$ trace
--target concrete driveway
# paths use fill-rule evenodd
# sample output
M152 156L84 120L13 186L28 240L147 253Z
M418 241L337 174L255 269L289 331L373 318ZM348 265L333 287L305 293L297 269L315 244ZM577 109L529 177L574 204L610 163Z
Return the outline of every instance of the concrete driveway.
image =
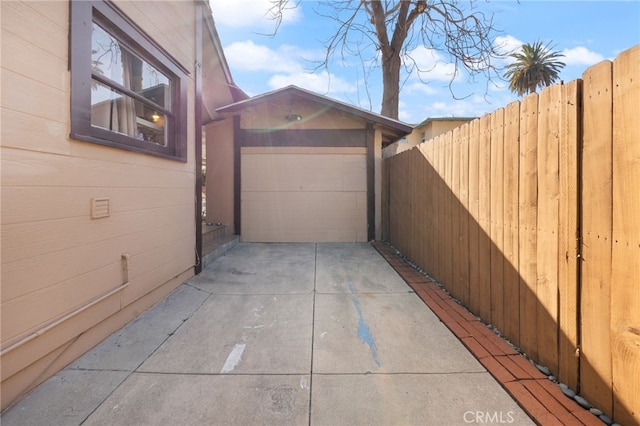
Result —
M369 244L240 244L176 290L173 294L37 388L34 392L2 415L2 425L251 425L255 424L300 425L469 425L490 419L516 425L534 424L514 401Z

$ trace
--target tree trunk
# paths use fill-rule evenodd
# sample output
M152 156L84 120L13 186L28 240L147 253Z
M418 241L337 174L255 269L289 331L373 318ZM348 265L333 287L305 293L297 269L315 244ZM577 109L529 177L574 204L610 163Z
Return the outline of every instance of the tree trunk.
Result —
M400 67L401 63L399 53L395 52L389 52L389 54L382 54L382 61L383 87L383 94L381 111L381 115L397 120L399 113L399 99L400 77Z

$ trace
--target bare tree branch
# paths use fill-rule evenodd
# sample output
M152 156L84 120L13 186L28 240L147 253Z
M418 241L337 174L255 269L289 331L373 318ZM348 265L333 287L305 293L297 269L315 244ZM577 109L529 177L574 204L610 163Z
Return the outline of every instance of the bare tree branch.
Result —
M490 80L499 75L494 64L496 58L504 57L493 47L495 29L492 16L488 16L475 8L475 0L317 0L315 12L338 24L334 33L325 43L325 57L318 67L328 68L334 54L339 53L344 61L347 56L358 56L363 64L367 61L381 68L383 80L383 89L381 114L398 119L399 93L410 75L417 73L421 81L427 70L421 70L418 63L411 55L415 49L422 46L443 53L456 68L448 85L453 96L453 82L464 68L472 82L478 74L483 74ZM282 23L283 14L290 8L299 6L300 0L273 0L269 13L276 23L275 33Z

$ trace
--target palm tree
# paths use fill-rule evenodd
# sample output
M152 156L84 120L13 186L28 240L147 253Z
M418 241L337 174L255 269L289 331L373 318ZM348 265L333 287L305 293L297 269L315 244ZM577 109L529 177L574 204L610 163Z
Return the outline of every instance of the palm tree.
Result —
M543 88L550 85L559 79L559 72L566 64L556 59L565 56L561 53L552 51L549 47L549 44L545 45L540 40L532 44L523 44L520 52L516 52L508 55L516 60L508 65L504 77L509 80L509 89L520 96L527 94L536 92L537 88Z

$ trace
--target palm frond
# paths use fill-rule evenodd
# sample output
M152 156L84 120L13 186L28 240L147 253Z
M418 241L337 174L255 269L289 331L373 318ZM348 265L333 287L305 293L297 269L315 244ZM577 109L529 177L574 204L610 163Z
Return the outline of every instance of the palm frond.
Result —
M531 93L548 86L559 80L559 75L561 70L566 64L558 59L565 56L561 53L553 50L549 42L545 46L541 41L537 41L532 44L524 44L519 52L515 52L509 55L514 61L507 65L504 77L509 80L509 89L520 96Z

